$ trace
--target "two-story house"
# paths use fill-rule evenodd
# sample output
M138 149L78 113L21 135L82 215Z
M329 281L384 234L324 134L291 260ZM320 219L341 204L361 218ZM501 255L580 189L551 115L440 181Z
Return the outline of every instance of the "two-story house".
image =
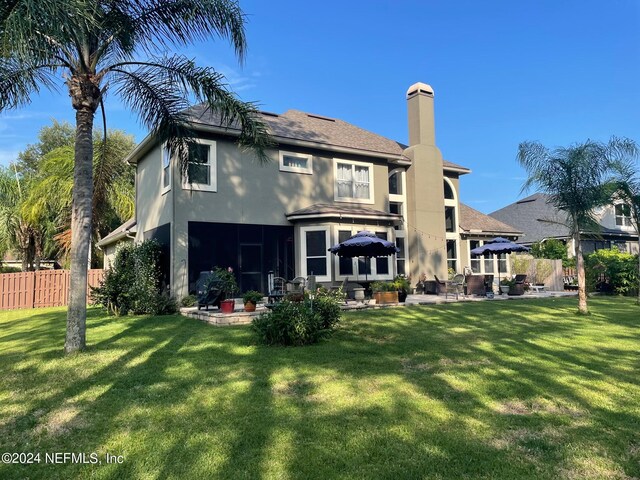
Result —
M107 265L113 255L116 242L128 239L157 239L165 249L163 268L174 295L179 298L192 291L199 272L217 266L234 268L242 291L253 289L265 291L268 271L284 277L315 275L318 282L367 279L392 279L395 274L410 274L415 281L421 273L446 278L448 267L458 271L473 264L468 250L495 235L517 238L518 230L459 203L460 177L471 170L444 160L435 142L434 95L432 87L419 82L407 90L409 147L337 119L290 109L282 114L260 113L277 145L268 152L272 162L260 167L251 154L236 146L237 129L221 127L219 118L201 105L190 109L192 125L200 137L184 175L165 147L149 136L141 142L127 160L136 166L136 217L101 241ZM395 257L368 259L340 259L327 251L329 247L364 229L373 231L379 236L395 242L401 251ZM494 259L486 259L486 271L492 271Z
M574 256L575 248L574 241L571 235L566 214L552 205L547 194L536 193L491 213L490 216L498 220L515 226L524 233L518 242L527 245L537 242L542 242L548 239L556 239L564 242L567 246L569 256ZM608 249L614 247L629 253L638 253L638 235L631 221L631 207L620 200L613 199L611 204L597 209L593 212L599 226L598 231L581 231L581 245L584 254L588 254L600 249Z

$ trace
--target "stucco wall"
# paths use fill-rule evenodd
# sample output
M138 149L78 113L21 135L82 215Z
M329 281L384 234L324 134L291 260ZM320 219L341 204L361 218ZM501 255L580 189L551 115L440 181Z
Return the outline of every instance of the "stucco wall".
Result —
M137 236L136 240L141 241L143 232L150 230L164 224L171 222L172 214L171 203L174 189L173 188L165 194L161 194L162 169L161 150L159 146L156 146L145 155L137 164L136 181L136 204Z

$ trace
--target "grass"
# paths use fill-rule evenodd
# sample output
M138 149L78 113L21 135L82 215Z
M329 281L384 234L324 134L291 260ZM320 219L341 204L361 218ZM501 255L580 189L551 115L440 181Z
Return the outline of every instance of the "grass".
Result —
M0 452L97 452L103 464L97 465L0 465L0 478L159 478L359 479L364 478L627 479L640 477L640 314L633 300L617 298L590 299L591 316L576 316L575 299L469 303L348 313L335 337L311 348L257 347L249 327L217 328L178 316L109 318L97 309L90 310L87 353L69 357L61 355L66 317L62 309L0 312ZM105 464L105 453L124 456L123 464Z

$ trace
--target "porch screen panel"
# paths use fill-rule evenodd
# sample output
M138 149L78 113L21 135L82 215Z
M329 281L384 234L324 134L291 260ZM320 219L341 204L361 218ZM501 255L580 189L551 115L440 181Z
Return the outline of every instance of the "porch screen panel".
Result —
M323 276L327 275L327 271L326 258L327 256L326 231L322 230L317 231L306 231L306 257L307 274L312 274L318 276Z

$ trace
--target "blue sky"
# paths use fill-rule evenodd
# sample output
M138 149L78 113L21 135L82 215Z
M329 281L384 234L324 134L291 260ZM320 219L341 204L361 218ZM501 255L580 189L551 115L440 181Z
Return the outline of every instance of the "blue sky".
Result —
M462 178L461 201L488 213L518 199L525 173L514 162L518 143L533 139L552 147L590 139L606 141L611 135L626 136L640 142L640 4L639 0L487 1L370 1L350 0L317 2L240 0L247 16L248 56L240 67L227 43L221 40L197 44L185 52L199 63L219 68L242 99L259 102L263 110L281 112L293 108L341 119L401 142L407 142L406 89L417 80L431 84L436 92L436 141L446 159L471 168L473 173ZM57 93L42 93L27 107L0 115L0 163L5 164L29 143L34 142L39 128L50 123L50 118L73 121L74 115L63 86ZM107 99L108 126L127 130L141 140L147 132L113 96Z

